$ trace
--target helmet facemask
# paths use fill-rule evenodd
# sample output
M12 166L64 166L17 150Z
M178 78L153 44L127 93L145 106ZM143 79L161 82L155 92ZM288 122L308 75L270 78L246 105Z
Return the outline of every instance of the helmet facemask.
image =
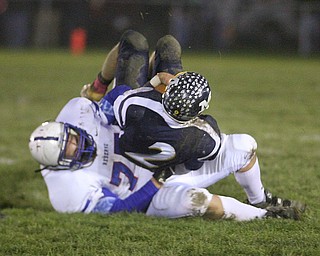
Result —
M64 126L64 136L63 140L62 149L58 159L58 167L64 167L68 169L76 170L87 166L92 163L96 155L96 148L95 143L92 136L82 129L72 125L65 123ZM73 156L67 156L66 153L68 141L71 136L75 136L77 139L77 148Z
M29 144L30 151L35 160L39 162L45 168L56 170L67 170L65 169L76 170L87 166L92 163L96 155L96 146L92 136L82 129L67 123L51 122L46 122L40 126L31 134ZM68 140L70 144L72 137L76 142L76 148L72 155L68 156L67 154Z

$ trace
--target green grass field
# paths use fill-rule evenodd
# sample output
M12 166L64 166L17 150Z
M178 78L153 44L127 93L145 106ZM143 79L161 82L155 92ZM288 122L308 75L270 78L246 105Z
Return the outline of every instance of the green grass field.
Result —
M0 138L0 208L3 215L0 219L0 255L220 255L320 255L320 162L320 59L303 59L294 57L250 56L241 55L233 56L187 53L184 57L184 66L186 70L193 70L201 73L207 77L213 89L213 98L210 111L217 119L223 132L228 133L248 133L255 137L258 143L258 152L264 185L275 194L304 201L309 205L302 221L296 221L272 219L242 223L231 221L220 221L212 222L198 218L192 218L172 220L148 217L141 214L118 214L109 216L55 213L51 207L41 175L33 172L39 167L31 158L28 149L28 139L30 134L41 122L54 118L64 104L71 98L78 95L83 84L91 82L99 71L107 51L91 52L81 56L72 56L66 52L10 51L0 50ZM208 189L212 192L234 197L242 201L246 198L244 193L231 176Z

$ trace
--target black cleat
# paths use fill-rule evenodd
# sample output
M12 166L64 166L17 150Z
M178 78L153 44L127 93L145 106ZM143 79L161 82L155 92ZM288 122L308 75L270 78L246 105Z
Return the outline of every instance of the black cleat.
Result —
M119 49L119 53L117 61L116 75L116 85L123 85L123 84L136 88L143 86L147 81L148 77L149 61L149 46L146 38L141 34L137 32L132 30L127 30L122 36L120 40Z
M155 54L155 58L153 66L153 75L155 75L160 72L166 72L175 75L183 70L181 58L181 47L179 43L174 37L170 35L166 35L159 39L156 46Z
M303 203L298 201L286 199L283 199L279 197L275 196L272 195L272 193L265 189L264 194L265 192L266 200L267 201L256 204L250 204L256 207L265 209L268 207L273 206L292 207L296 209L300 212L302 213L304 212L306 208L306 204Z
M265 216L265 218L280 218L287 219L300 220L301 218L301 213L299 210L294 207L275 206L269 206L267 207L266 208L267 212Z

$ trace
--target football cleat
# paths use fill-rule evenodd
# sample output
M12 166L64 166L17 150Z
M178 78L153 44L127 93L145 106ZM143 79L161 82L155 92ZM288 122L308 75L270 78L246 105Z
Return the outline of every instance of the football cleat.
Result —
M293 207L287 207L281 206L277 205L279 206L270 206L266 207L267 212L266 213L265 218L278 218L287 219L300 220L301 218L301 213L297 208Z
M156 46L155 56L153 68L153 73L152 71L153 76L160 72L166 72L175 75L183 70L182 66L181 55L181 47L179 43L174 37L170 35L166 35L159 39Z
M149 46L146 38L141 34L137 32L132 30L127 30L122 36L120 40L119 48L119 52L117 61L116 78L116 85L122 85L124 84L130 86L134 89L142 86L146 83L148 78L149 52Z
M264 202L259 203L255 204L250 204L256 207L265 209L270 206L276 206L289 207L293 207L299 211L302 212L304 212L306 208L306 204L303 203L298 201L286 199L283 199L279 197L275 196L273 196L271 192L265 189L264 192L265 193L266 201Z

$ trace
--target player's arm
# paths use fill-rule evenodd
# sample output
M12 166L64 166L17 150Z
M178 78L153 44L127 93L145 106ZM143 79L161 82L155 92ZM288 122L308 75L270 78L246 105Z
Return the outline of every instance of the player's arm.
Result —
M115 75L119 48L119 44L118 42L111 50L106 57L101 69L93 83L85 85L83 87L80 93L81 96L89 99L93 101L100 101L107 91L108 87L113 80Z
M99 103L99 105L105 115L109 121L109 124L114 122L115 118L114 117L114 113L113 106L116 99L125 92L132 89L130 86L126 85L118 85L107 93L101 100ZM170 80L175 77L172 74L164 72L160 72L149 81L145 86L151 86L162 93L164 92L166 87L170 82Z
M116 195L109 190L104 187L103 192L104 196L99 199L99 200L91 212L108 214L109 213L122 212L120 211L131 212L145 212L147 209L153 197L157 192L160 188L162 184L157 181L157 180L153 178L148 182L140 189L126 198L125 199L121 199Z

